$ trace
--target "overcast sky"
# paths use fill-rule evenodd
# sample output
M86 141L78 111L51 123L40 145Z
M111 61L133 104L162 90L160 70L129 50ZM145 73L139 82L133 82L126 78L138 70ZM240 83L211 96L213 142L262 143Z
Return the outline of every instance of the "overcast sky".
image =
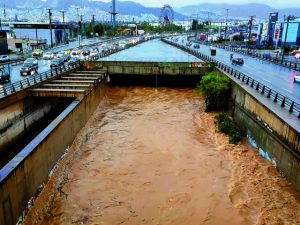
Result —
M209 2L210 3L223 3L233 4L254 3L263 3L275 8L291 8L295 7L300 8L300 0L248 0L209 0L211 1L205 0L126 0L129 1L134 1L146 6L161 7L165 4L169 4L174 8L183 6L187 5L205 3ZM110 0L101 0L107 2L112 1ZM119 1L127 1L125 0L116 0Z

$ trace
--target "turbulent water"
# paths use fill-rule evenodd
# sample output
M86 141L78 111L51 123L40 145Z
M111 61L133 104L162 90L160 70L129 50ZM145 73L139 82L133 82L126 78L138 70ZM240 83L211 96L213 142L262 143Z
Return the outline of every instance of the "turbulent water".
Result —
M268 224L300 224L300 197L267 161L263 160L246 142L238 146L228 145L227 137L216 132L213 121L213 114L204 113L205 104L194 90L184 89L133 87L110 87L106 98L85 127L79 134L66 157L50 180L29 214L24 224L50 224L129 225L133 224L146 225L169 225Z

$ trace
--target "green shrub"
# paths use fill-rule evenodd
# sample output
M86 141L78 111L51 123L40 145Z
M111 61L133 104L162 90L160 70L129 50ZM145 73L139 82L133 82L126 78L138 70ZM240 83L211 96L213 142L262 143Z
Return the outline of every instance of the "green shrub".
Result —
M229 143L234 144L236 144L240 142L242 138L243 134L243 133L229 117L226 113L222 112L214 117L214 121L217 126L219 131L228 135L229 137Z
M210 72L202 77L202 78L199 85L198 83L196 90L204 95L206 104L206 108L208 111L219 110L223 110L227 108L228 104L228 100L230 97L230 80L228 77L220 75L216 72Z

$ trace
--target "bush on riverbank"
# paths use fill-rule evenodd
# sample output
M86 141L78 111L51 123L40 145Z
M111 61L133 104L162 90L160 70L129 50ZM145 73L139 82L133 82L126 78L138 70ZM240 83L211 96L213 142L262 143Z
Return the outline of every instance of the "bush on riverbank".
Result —
M229 143L234 144L236 144L240 142L242 138L243 134L243 133L232 120L226 113L222 112L214 117L214 121L217 126L219 131L228 135L229 137Z
M203 94L205 98L206 108L207 111L222 110L226 109L228 105L228 100L230 97L230 81L228 77L219 75L217 72L210 72L202 77L201 83L197 85L197 91L202 93Z

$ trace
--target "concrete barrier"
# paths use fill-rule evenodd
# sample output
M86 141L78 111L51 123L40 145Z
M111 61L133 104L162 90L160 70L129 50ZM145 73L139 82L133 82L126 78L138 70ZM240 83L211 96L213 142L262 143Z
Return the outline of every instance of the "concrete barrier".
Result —
M105 95L106 79L105 79L87 95L81 99L77 99L70 104L56 119L22 150L13 160L0 170L0 225L11 225L16 224L17 219L21 214L30 197L34 195L38 186L47 181L49 172L68 146L71 145L78 132L85 124L99 104L101 99Z

